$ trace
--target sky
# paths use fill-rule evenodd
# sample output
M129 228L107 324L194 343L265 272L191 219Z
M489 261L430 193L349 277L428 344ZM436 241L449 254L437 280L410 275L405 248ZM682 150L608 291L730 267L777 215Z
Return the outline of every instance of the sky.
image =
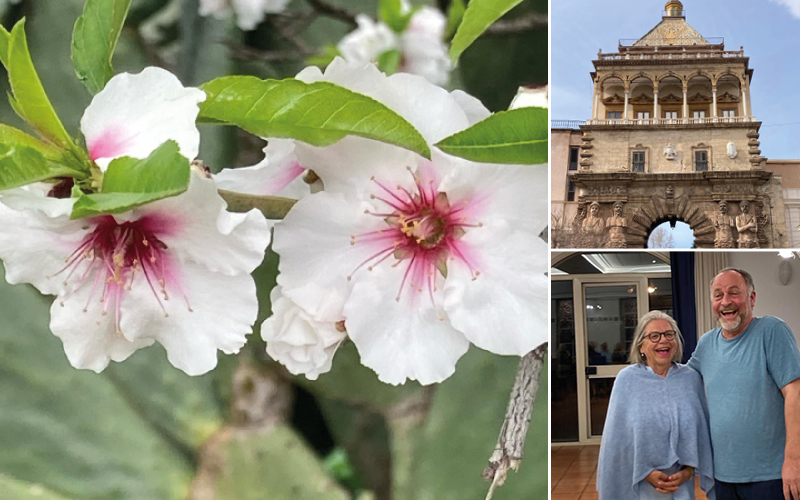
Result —
M682 0L687 22L704 37L724 37L726 50L738 50L741 45L754 73L751 83L751 108L756 119L762 122L760 132L761 154L769 159L800 159L800 0L732 0L720 1ZM613 0L593 1L559 0L551 3L551 119L584 120L591 117L593 87L590 74L599 49L606 53L617 52L619 39L638 39L660 22L666 0Z

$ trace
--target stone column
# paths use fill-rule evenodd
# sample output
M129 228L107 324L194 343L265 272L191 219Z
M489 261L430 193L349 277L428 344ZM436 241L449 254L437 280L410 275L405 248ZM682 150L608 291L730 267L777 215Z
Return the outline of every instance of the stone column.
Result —
M630 91L629 85L630 84L626 83L624 89L624 105L622 118L627 120L628 116L628 106Z
M595 82L595 88L592 118L594 120L598 119L599 105L599 101L602 90L601 84Z
M747 95L749 91L749 87L747 83L747 78L746 75L744 79L741 83L741 92L743 108L743 115L747 117L751 115L748 109L748 104Z
M689 118L688 113L688 104L687 100L688 88L688 82L683 82L683 103L682 107L683 111L682 114L685 120Z
M713 117L718 117L717 102L717 89L716 85L712 85L712 108L711 112Z
M658 91L657 87L654 86L654 94L653 92L654 97L653 118L654 120L660 118L658 112ZM655 120L653 123L657 123Z

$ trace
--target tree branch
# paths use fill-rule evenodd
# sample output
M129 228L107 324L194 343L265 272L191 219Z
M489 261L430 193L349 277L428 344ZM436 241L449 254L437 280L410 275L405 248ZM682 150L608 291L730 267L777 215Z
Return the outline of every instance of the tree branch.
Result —
M259 196L240 193L219 189L217 193L225 200L228 205L228 210L232 212L247 212L254 208L260 210L267 219L278 220L283 219L290 209L291 209L298 200L273 196Z
M517 470L523 457L523 450L538 388L541 371L547 352L548 343L544 343L523 357L520 363L510 397L505 418L493 453L489 460L489 464L484 471L483 476L488 481L492 481L486 500L491 500L496 488L504 483L509 469Z
M308 2L317 12L342 21L346 23L353 29L357 27L356 19L356 15L347 10L330 4L323 0L307 0Z
M523 33L531 30L548 26L548 13L529 12L521 16L513 19L497 21L493 24L485 31L485 35L505 35Z

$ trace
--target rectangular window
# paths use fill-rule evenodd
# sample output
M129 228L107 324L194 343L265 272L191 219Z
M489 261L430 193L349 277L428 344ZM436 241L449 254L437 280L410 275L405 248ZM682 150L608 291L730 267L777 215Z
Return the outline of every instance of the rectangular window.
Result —
M677 119L678 117L678 111L665 111L664 114L664 118L667 119Z
M645 160L645 151L633 151L632 154L632 172L644 172Z
M696 110L692 111L692 117L695 118L705 118L706 116L706 111L704 110Z
M609 111L607 114L607 118L610 119L621 119L622 117L622 112L620 111Z
M575 197L575 187L573 183L569 180L568 181L567 200L565 201L574 201Z
M706 151L700 150L695 152L695 161L696 171L708 171L708 152Z
M579 154L579 147L570 147L570 155L568 167L568 170L572 171L574 170L578 170Z
M636 118L639 119L649 119L650 117L650 112L648 111L639 111L635 114L637 115Z
M722 110L722 117L735 117L736 115L736 110L734 109L724 109L726 110Z

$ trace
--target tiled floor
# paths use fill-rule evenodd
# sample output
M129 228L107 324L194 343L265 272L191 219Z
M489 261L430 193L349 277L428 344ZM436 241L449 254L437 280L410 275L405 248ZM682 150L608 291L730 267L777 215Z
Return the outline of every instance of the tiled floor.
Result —
M551 451L551 500L598 500L598 494L596 490L596 475L599 446L552 446ZM706 500L706 497L695 482L696 500Z

